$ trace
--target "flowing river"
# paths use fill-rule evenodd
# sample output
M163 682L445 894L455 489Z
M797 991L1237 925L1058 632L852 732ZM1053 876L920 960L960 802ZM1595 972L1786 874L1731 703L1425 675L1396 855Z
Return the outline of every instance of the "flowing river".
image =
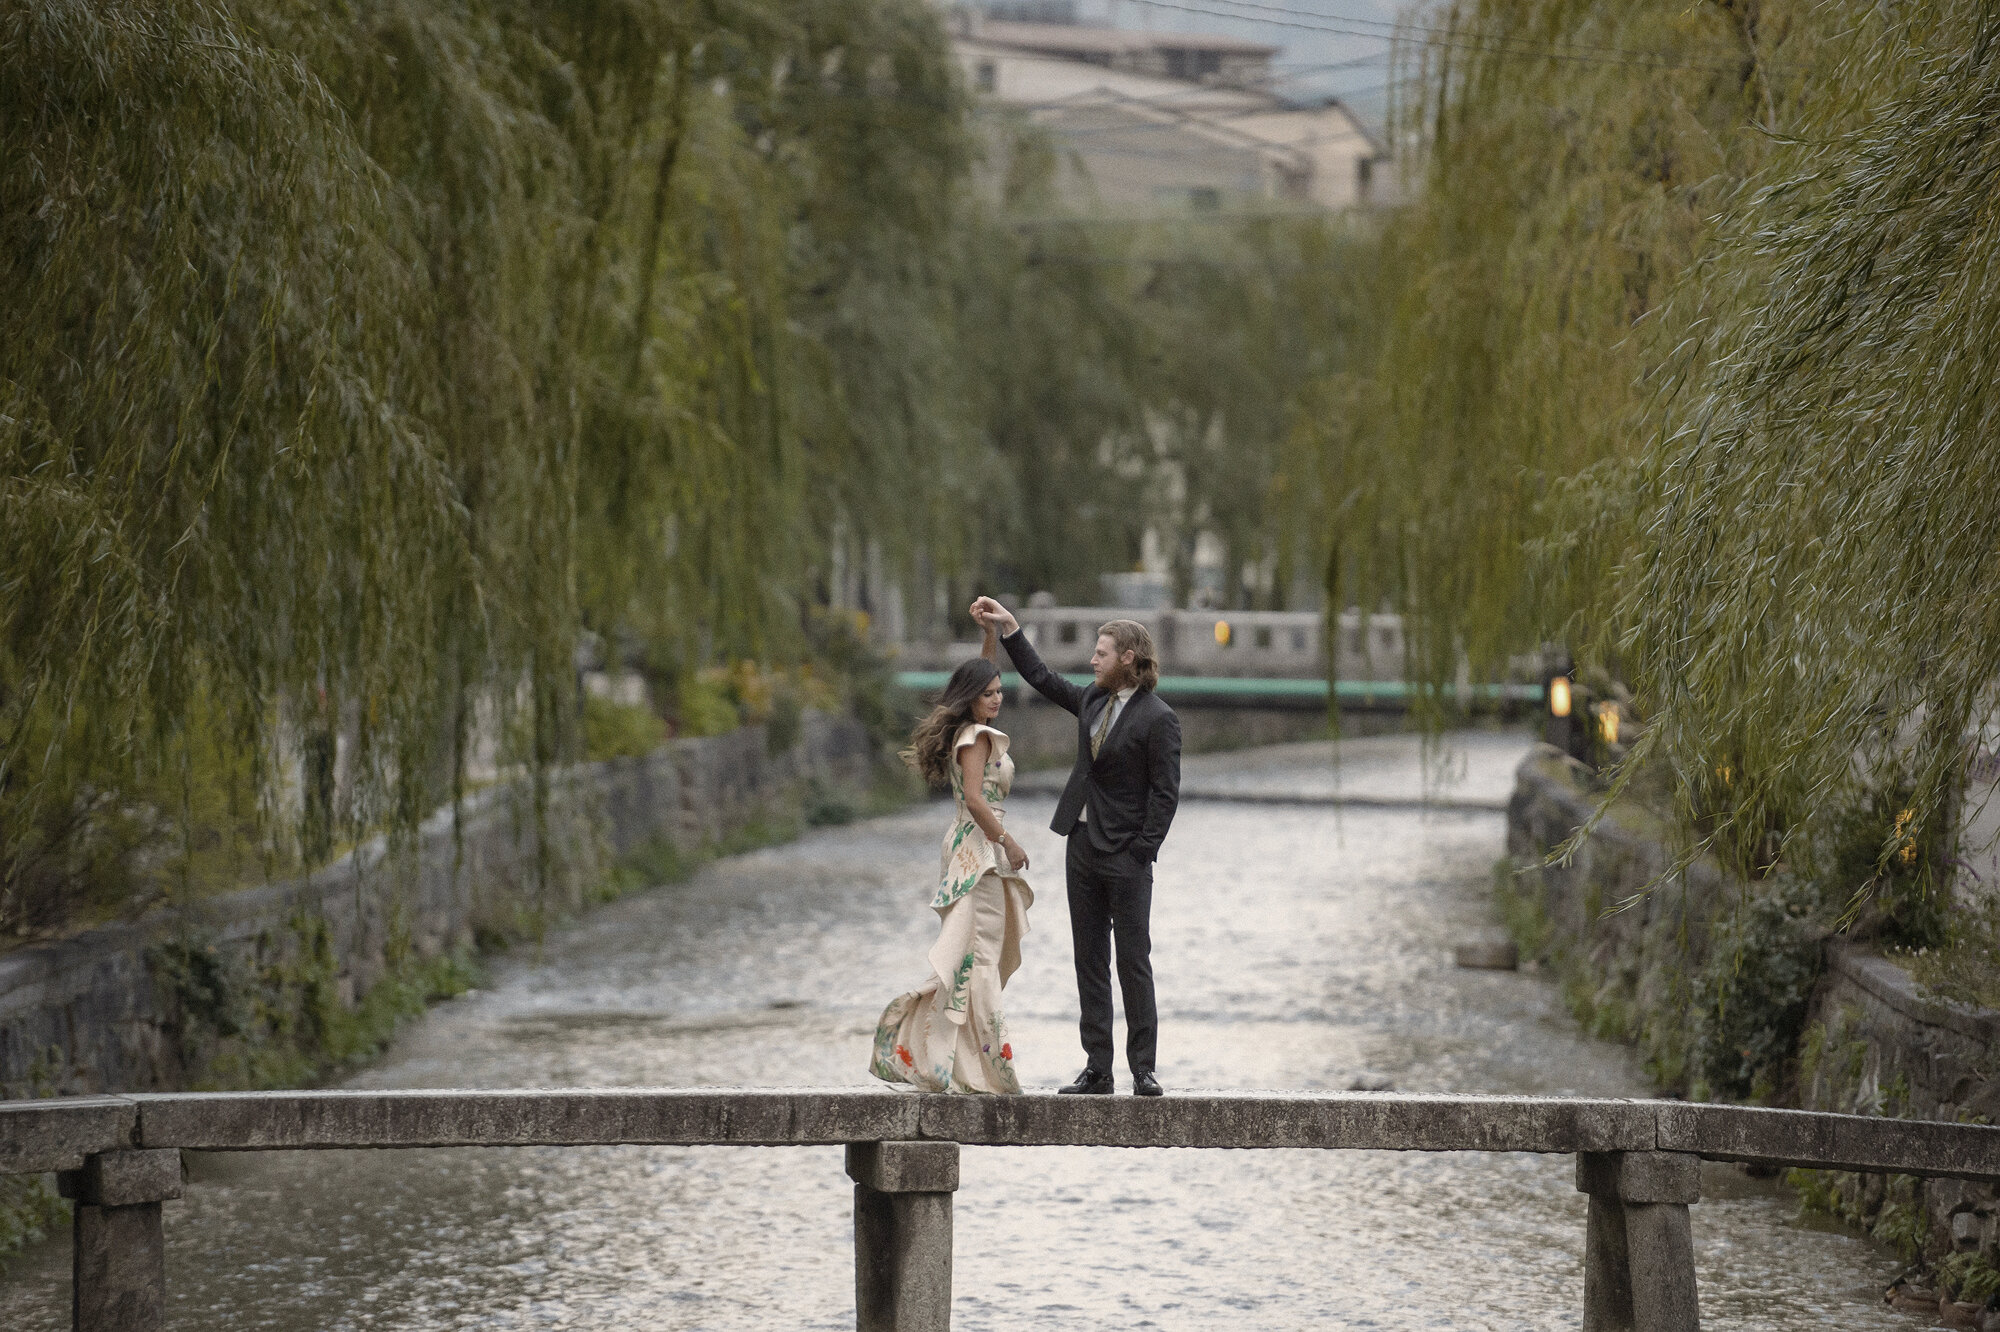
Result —
M522 1148L193 1157L187 1199L166 1205L171 1326L182 1329L852 1329L851 1189L838 1148ZM1186 801L1158 868L1153 932L1162 1024L1160 1078L1172 1088L1342 1089L1369 1079L1402 1091L1627 1096L1650 1092L1626 1051L1581 1036L1545 975L1455 970L1452 941L1492 926L1487 894L1505 826L1492 809L1395 807L1424 788L1413 741L1348 741L1335 770L1323 745L1190 760L1189 791L1252 796L1374 795L1375 806ZM966 1148L957 1203L954 1325L960 1329L1197 1328L1542 1329L1580 1325L1584 1207L1568 1156ZM433 1009L355 1086L865 1085L870 1033L885 1001L922 978L944 805L928 805L711 865L689 882L627 899L492 967L489 987ZM1896 1262L1867 1241L1798 1225L1788 1191L1712 1165L1693 1219L1705 1326L1716 1330L1922 1327L1878 1303ZM1030 789L1010 801L1009 824L1031 855L1038 891L1024 965L1006 992L1018 1068L1037 1092L1067 1081L1080 1066L1059 841L1045 829L1054 800ZM0 1279L0 1324L17 1332L68 1327L68 1252L61 1239L22 1257ZM1461 804L1501 798L1520 739L1476 734L1461 741Z

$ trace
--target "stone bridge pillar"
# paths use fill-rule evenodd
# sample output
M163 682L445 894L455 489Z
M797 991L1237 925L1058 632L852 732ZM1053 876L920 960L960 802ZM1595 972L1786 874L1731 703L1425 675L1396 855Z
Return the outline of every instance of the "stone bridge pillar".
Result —
M72 1325L75 1332L162 1332L165 1326L165 1286L162 1202L183 1196L182 1157L177 1149L115 1151L88 1156L82 1169L60 1173L58 1181L61 1194L74 1200Z
M1648 1151L1577 1154L1577 1188L1589 1196L1585 1262L1584 1332L1698 1332L1699 1318L1688 1206L1699 1198L1699 1158L1682 1152Z
M952 1196L959 1183L959 1145L952 1142L889 1141L848 1144L845 1169L855 1183L856 1303L858 1332L949 1332L952 1289Z

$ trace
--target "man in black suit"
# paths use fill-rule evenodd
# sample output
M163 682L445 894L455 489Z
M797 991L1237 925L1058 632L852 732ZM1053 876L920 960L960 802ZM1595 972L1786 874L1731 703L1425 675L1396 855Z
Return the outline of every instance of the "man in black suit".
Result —
M1153 863L1177 809L1181 736L1177 716L1154 691L1159 671L1150 632L1132 620L1114 620L1101 628L1091 660L1094 682L1081 688L1046 667L1011 613L990 597L981 597L971 606L974 620L995 627L1015 667L1033 689L1078 717L1078 755L1050 827L1067 839L1067 883L1086 1068L1062 1093L1108 1094L1114 1091L1111 971L1113 941L1128 1030L1127 1057L1137 1095L1161 1095L1156 1073L1157 1028L1149 929Z

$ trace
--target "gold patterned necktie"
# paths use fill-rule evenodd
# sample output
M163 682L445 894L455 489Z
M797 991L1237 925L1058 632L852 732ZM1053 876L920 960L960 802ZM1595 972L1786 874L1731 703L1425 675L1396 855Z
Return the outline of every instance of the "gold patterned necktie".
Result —
M1110 728L1117 703L1117 698L1114 694L1107 702L1091 741L1091 752L1093 759L1097 757Z

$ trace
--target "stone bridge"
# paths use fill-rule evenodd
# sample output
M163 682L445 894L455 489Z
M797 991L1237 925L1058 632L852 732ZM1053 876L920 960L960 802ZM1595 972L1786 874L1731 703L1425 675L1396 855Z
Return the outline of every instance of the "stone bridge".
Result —
M166 1323L162 1203L183 1196L181 1152L494 1146L719 1145L750 1147L843 1145L855 1189L856 1309L862 1331L935 1332L950 1326L953 1207L961 1145L1514 1152L1575 1155L1577 1188L1588 1195L1582 1302L1587 1332L1688 1332L1700 1325L1688 1205L1698 1202L1700 1160L2000 1181L2000 1127L1664 1101L1372 1094L1183 1094L1159 1098L957 1097L846 1090L610 1089L147 1094L0 1102L0 1173L58 1172L64 1193L75 1200L73 1325L80 1332L158 1332Z

